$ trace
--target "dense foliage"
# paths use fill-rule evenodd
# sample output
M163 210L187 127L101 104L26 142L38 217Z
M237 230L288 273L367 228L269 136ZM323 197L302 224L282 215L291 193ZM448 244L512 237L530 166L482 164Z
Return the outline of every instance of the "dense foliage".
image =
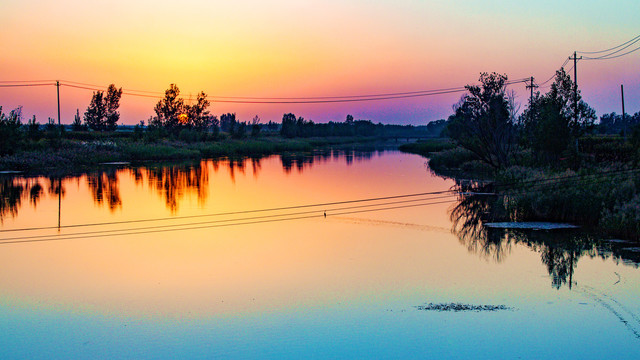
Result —
M449 118L448 133L459 145L475 154L480 160L495 168L501 168L509 165L515 145L515 135L514 120L511 116L512 111L511 104L506 94L507 75L482 73L480 77L481 86L471 85L466 86L468 94L463 96L459 103L455 108L455 114Z
M92 130L103 131L105 130L112 131L116 129L120 115L118 111L120 99L122 95L122 88L118 89L117 90L114 84L110 84L106 92L98 91L94 92L90 103L84 114L84 120L86 125ZM80 122L77 117L74 123Z

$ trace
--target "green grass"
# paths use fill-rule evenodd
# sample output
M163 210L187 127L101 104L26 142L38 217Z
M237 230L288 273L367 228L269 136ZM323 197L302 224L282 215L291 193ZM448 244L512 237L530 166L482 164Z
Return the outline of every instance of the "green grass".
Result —
M502 195L499 199L497 206L503 207L510 221L554 221L567 222L597 229L611 236L617 236L632 240L640 240L640 172L606 167L584 168L576 172L571 170L555 172L515 166L500 172L496 177L496 183L512 184L505 188L497 188Z
M451 139L445 138L433 138L435 139L422 140L414 143L404 144L399 147L399 150L406 152L413 153L425 156L429 155L436 152L440 152L446 150L454 149L457 145Z
M401 150L422 155L429 158L429 167L439 175L455 177L460 175L493 179L496 183L514 184L507 189L497 189L500 195L493 206L505 221L539 221L568 222L597 230L608 236L640 241L640 172L614 172L620 170L637 168L640 151L630 142L618 136L588 136L580 139L580 162L563 159L555 163L539 163L530 151L522 150L515 155L515 161L519 164L496 173L481 163L471 152L446 141L433 140L400 146ZM578 170L570 170L566 167L579 163ZM556 182L555 178L569 178Z
M155 139L143 138L136 140L130 136L111 136L101 133L80 133L63 139L42 139L30 142L16 153L0 157L0 170L16 170L31 173L46 173L65 170L77 171L77 167L93 166L103 162L124 161L144 161L181 160L233 156L262 156L286 152L300 152L311 151L317 148L372 142L378 139L357 137L288 139L277 136L266 136L236 140L220 135L216 140L210 139L203 141L184 141L177 139Z

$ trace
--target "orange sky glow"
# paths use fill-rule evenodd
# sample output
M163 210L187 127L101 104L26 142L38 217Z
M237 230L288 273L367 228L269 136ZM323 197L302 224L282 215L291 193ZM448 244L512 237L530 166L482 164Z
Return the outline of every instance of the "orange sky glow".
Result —
M176 83L185 99L204 90L209 96L287 97L343 96L449 88L475 83L482 71L506 73L512 80L534 76L539 83L547 80L574 50L600 50L620 44L638 35L636 14L640 13L640 3L625 0L616 8L603 3L582 3L576 12L573 1L520 4L495 0L481 4L470 1L289 1L261 2L242 0L232 4L194 0L179 2L151 1L10 1L0 3L0 17L3 27L0 37L4 52L0 60L0 81L29 80L64 80L106 87L110 82L127 89L161 92ZM317 122L342 121L347 115L382 123L421 124L447 117L460 93L383 101L322 104L231 104L213 101L212 114L236 112L241 120L249 120L256 114L264 121L280 121L283 113L291 112ZM578 80L586 100L599 113L620 112L620 84L624 84L627 113L640 112L640 51L618 59L580 62ZM41 124L57 116L55 86L0 88L0 105L6 111L22 105L25 118L35 114ZM156 99L125 95L121 101L121 124L135 124L152 116ZM91 98L91 90L61 87L62 123L71 123L77 108L83 114ZM524 108L528 94L523 83L512 86Z

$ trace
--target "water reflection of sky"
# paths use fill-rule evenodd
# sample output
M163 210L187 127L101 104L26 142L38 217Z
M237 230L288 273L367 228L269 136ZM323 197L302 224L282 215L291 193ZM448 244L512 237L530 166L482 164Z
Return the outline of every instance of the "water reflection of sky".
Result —
M635 263L623 264L615 251L578 236L564 247L553 244L562 240L514 234L463 236L460 228L453 232L450 218L456 204L439 203L427 206L289 221L137 235L0 245L0 338L0 358L133 358L196 357L259 358L412 358L417 357L492 358L633 358L640 348L637 293L640 279ZM24 190L8 192L21 203L4 213L2 230L56 225L59 193L62 225L184 216L444 190L454 183L431 175L420 157L391 152L358 157L351 163L339 155L288 160L276 157L179 165L119 169L63 179L11 179ZM513 309L495 312L423 312L414 307L429 302L458 302L474 304L505 304ZM570 289L561 265L574 254ZM35 183L40 184L37 201L30 197ZM79 230L62 228L60 235ZM472 209L458 214L473 217Z

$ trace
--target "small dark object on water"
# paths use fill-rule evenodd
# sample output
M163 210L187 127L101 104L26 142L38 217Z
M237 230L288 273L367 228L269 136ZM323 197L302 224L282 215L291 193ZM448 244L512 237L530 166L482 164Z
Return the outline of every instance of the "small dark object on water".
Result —
M423 305L417 306L416 307L418 310L431 311L453 311L457 312L462 311L477 311L475 312L486 311L508 310L512 309L504 305L477 305L457 303L440 303L438 304L431 303Z
M489 228L508 229L533 230L547 230L570 229L580 228L575 225L564 223L542 222L493 222L491 223L485 223L484 226Z

